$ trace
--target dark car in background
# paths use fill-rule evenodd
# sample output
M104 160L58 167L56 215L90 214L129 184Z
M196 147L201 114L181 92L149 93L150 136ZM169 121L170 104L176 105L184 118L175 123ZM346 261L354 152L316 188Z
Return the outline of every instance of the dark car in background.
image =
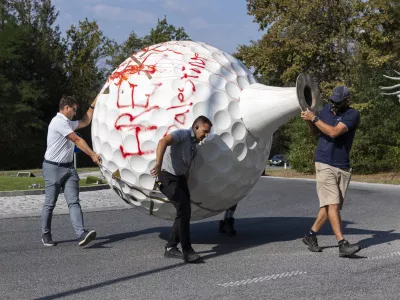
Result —
M287 158L282 154L278 154L273 156L272 156L270 160L269 161L269 165L272 166L284 166L286 162L287 167L289 164L289 162Z

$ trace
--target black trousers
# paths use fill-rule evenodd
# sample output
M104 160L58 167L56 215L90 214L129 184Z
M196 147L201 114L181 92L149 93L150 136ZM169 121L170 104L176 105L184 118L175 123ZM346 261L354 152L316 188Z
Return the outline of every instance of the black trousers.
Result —
M235 212L236 208L237 208L237 204L235 204L235 205L227 209L226 211Z
M165 171L161 171L158 176L159 186L160 191L172 202L176 209L176 216L168 242L166 247L176 247L180 242L182 247L182 251L186 252L191 249L190 234L190 221L191 215L190 194L187 183L187 180L185 176L176 176Z

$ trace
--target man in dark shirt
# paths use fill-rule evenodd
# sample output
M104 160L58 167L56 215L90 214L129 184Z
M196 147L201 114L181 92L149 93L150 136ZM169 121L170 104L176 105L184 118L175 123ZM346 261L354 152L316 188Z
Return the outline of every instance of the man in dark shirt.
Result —
M329 98L330 103L326 104L318 117L308 110L301 113L302 119L308 121L310 129L313 133L319 133L319 139L315 159L317 187L317 192L320 203L320 209L316 220L310 230L302 240L312 252L321 252L322 248L318 246L316 234L321 229L325 222L329 219L331 225L336 238L339 244L339 257L348 257L353 255L361 249L360 245L350 243L344 239L341 226L341 220L340 211L342 207L345 194L349 184L351 176L351 172L349 156L359 119L359 112L349 106L350 98L350 93L348 88L344 86L339 86L334 89L333 95Z
M201 261L201 257L192 248L190 236L190 225L191 211L190 194L187 182L191 163L196 155L196 145L209 135L212 125L211 121L206 116L200 116L195 119L190 129L183 129L177 130L163 137L158 143L156 154L156 163L150 172L152 176L157 177L156 183L158 184L160 190L171 202L175 206L177 213L168 242L165 248L164 256L168 258L175 258L182 259L186 262L195 263ZM180 242L183 251L181 252L177 247Z

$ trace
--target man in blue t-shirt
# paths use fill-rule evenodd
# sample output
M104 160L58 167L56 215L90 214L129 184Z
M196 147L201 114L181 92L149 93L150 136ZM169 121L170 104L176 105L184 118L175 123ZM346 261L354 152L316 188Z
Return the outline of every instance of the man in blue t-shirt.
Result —
M319 141L316 151L315 162L316 170L317 192L320 203L320 209L316 220L310 230L302 240L312 252L321 252L322 248L318 246L316 234L329 218L332 228L339 245L339 257L350 257L362 248L357 244L351 244L345 240L342 233L340 211L342 207L345 194L349 184L351 176L351 172L349 156L358 124L360 119L359 112L349 106L350 98L350 92L348 88L344 86L339 86L334 89L333 94L329 99L330 103L326 104L318 117L308 109L301 113L301 119L308 121L310 129L313 134L319 134Z

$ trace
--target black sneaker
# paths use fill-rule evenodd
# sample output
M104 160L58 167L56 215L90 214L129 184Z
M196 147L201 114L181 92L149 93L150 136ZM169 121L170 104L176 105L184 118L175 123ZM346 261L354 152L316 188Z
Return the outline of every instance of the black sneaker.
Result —
M52 237L51 233L46 233L42 235L42 241L44 246L55 246L58 244L56 243L52 240Z
M322 248L318 246L317 236L311 236L305 235L303 239L302 240L304 244L308 246L308 249L312 252L322 252Z
M339 257L350 257L356 253L361 250L361 246L357 244L351 244L346 240L345 240L339 244Z
M225 233L229 235L236 235L237 232L234 227L234 218L225 218L225 219L220 221L219 226L219 232L221 233Z
M202 261L200 255L196 253L193 249L191 249L188 251L183 253L183 258L185 262L191 263L195 263L200 262Z
M165 250L164 257L168 258L172 258L183 259L183 253L176 247L170 247L168 251L168 247L165 247Z
M85 230L83 234L79 237L79 246L84 246L91 242L92 241L96 239L96 231L92 230L91 231Z

